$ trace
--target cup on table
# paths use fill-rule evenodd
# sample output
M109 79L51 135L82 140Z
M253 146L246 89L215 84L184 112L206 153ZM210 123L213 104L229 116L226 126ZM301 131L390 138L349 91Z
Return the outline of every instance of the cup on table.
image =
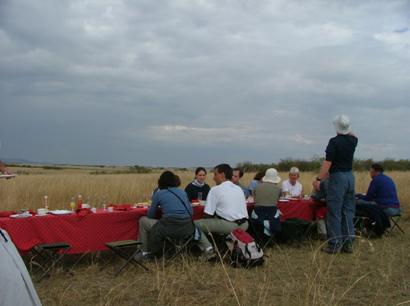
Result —
M113 212L114 210L115 209L111 206L110 206L107 208L108 212Z
M202 200L202 192L198 192L197 197L197 199L200 203Z
M88 209L92 207L88 204L87 203L83 203L81 206L81 208L86 209L84 208L88 208Z
M37 211L37 215L43 216L47 214L47 210L44 208L38 208Z

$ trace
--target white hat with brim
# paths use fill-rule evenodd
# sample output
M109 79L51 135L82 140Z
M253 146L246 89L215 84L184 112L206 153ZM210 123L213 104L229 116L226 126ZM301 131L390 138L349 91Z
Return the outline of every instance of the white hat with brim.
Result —
M262 179L263 182L267 182L276 184L280 182L281 180L281 179L278 175L277 170L273 168L270 168L266 170L265 175Z
M339 115L335 117L333 121L333 124L337 133L340 134L345 135L350 133L351 132L350 125L350 120L348 116L344 115Z

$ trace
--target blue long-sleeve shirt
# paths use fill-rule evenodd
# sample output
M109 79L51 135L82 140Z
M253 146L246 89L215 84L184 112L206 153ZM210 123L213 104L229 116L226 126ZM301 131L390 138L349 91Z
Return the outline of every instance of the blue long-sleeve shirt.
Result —
M379 205L383 207L400 207L399 199L398 199L396 187L393 181L390 177L385 175L382 173L374 177L371 181L366 195L364 200L373 201Z
M155 192L152 197L152 203L147 215L150 218L155 218L157 210L160 205L162 212L162 217L166 217L177 218L181 219L184 218L191 218L193 213L191 204L188 199L187 194L181 189L174 187L166 189L161 189ZM179 198L176 196L178 194Z

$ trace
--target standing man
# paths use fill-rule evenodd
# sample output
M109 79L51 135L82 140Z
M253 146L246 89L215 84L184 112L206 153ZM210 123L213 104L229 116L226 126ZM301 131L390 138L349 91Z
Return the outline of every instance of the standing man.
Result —
M231 181L233 170L228 164L219 164L214 169L214 180L217 186L212 187L208 194L204 211L204 219L195 221L196 226L201 230L201 236L198 244L200 248L204 253L206 259L211 259L215 257L212 245L206 236L207 233L228 234L234 229L239 227L245 231L248 227L248 215L246 202L243 193L242 189Z
M358 142L357 137L351 133L350 126L350 119L345 115L339 115L335 117L333 122L337 135L329 140L326 150L326 157L315 183L315 190L320 191L320 181L328 178L327 204L328 210L327 220L328 234L328 245L321 250L324 252L332 254L342 252L353 253L352 243L354 238L354 230L353 219L355 212L355 180L352 171L354 153Z

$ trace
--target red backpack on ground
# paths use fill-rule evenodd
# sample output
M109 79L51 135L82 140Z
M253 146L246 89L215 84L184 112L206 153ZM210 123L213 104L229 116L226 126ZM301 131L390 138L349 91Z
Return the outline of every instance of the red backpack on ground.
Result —
M231 265L234 267L242 267L249 268L257 266L262 265L264 261L264 256L262 248L257 244L252 236L244 230L237 228L227 235L226 239L226 243L231 253Z

